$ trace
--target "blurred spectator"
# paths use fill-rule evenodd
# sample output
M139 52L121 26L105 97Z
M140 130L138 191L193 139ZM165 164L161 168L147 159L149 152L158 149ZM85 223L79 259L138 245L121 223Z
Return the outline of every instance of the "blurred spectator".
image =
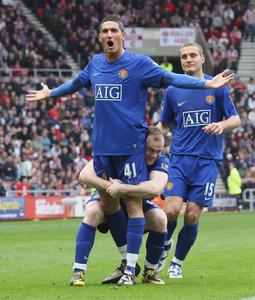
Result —
M236 197L237 209L239 212L242 208L242 180L239 173L238 169L235 167L234 163L230 162L229 165L229 175L227 178L227 180L228 194L233 195Z
M32 163L31 158L30 160L31 155L27 153L24 153L23 156L23 158L20 164L20 174L21 178L31 178L32 176Z
M10 155L9 155L5 163L3 164L2 169L2 175L5 180L13 180L17 179L18 175L17 173L17 169L15 165L15 163L14 156Z
M171 72L173 71L173 64L168 61L167 57L164 57L164 59L159 65L168 71Z
M255 81L253 77L250 77L249 82L247 84L247 90L249 95L253 94L255 91Z
M6 195L6 191L2 181L0 177L0 197L5 196Z
M22 178L20 182L17 184L16 189L18 193L17 192L17 196L21 196L20 197L29 195L30 186L28 182L28 179L24 177L25 178Z
M250 4L248 8L246 10L244 14L243 18L245 22L245 39L247 40L249 37L251 42L255 41L254 40L255 32L255 11L253 5L254 4Z

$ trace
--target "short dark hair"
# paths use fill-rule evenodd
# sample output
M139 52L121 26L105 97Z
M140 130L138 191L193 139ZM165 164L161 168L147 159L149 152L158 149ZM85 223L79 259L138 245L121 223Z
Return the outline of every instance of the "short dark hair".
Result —
M124 32L124 26L121 20L118 16L114 15L109 15L105 17L104 17L99 26L99 32L100 32L102 28L102 24L108 21L112 21L117 23L118 24L121 31L122 32Z
M155 137L158 136L161 138L163 138L163 135L161 131L158 127L153 126L149 126L147 131L146 138L149 136L151 136L151 135Z

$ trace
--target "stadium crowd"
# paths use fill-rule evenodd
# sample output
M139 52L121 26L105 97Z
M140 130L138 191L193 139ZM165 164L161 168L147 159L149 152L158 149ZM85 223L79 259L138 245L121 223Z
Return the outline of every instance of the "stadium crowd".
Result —
M35 81L31 78L23 78L20 82L15 78L10 79L2 77L0 81L0 165L1 184L5 190L14 189L31 189L75 189L79 188L77 177L80 169L92 158L93 152L91 141L91 135L94 110L92 93L86 90L82 90L74 95L50 100L40 103L26 103L24 97L25 91L32 89L38 89L41 78ZM225 179L227 178L229 162L235 162L240 172L245 187L255 187L255 81L251 78L250 82L246 85L237 78L230 87L233 98L242 118L242 127L226 136L225 143L225 161L222 168L222 173ZM151 89L150 91L146 117L148 124L156 124L159 120L161 92ZM62 82L52 77L45 82L53 86ZM24 182L23 178L28 178Z
M241 39L253 39L254 27L250 26L248 1L237 1L226 3L220 0L216 2L209 0L179 2L170 0L162 1L122 1L95 1L83 0L69 1L24 1L35 11L37 16L52 32L61 44L55 48L50 45L47 38L27 23L26 19L12 2L2 0L0 7L0 69L6 70L0 78L0 195L11 189L25 190L56 189L80 189L77 180L79 170L92 158L93 152L91 138L94 111L92 91L84 89L74 95L40 103L26 103L24 96L28 90L40 88L40 82L45 81L49 88L57 86L65 79L50 75L46 78L38 76L35 80L28 71L33 68L67 68L62 49L67 49L80 63L83 68L93 54L101 50L97 39L98 21L106 14L114 12L120 14L125 25L141 27L178 27L182 26L201 27L214 57L216 73L227 67L236 70L240 51ZM245 84L238 78L229 86L242 120L242 127L225 137L225 159L222 168L223 179L227 179L229 162L234 162L239 170L243 181L243 187L255 187L255 81L252 77L249 83ZM146 108L146 121L150 124L155 124L159 121L161 97L161 92L151 88ZM13 73L14 77L9 77L9 68L25 68L25 73ZM246 18L240 18L243 14Z
M236 72L237 64L240 54L240 45L243 34L245 33L245 39L250 38L253 40L255 32L254 24L250 24L254 11L248 6L249 0L225 1L200 0L190 1L162 0L150 0L145 2L140 0L118 1L107 0L103 1L90 1L78 0L69 2L65 0L57 1L50 0L46 1L38 1L24 0L30 8L31 7L37 16L51 31L62 46L70 52L82 68L86 65L92 56L101 50L97 37L99 21L104 16L112 13L120 15L125 26L144 27L170 27L174 28L179 27L184 27L201 28L207 41L215 62L215 75L224 69L229 68Z
M67 63L62 45L53 46L47 36L40 31L35 29L32 25L27 22L27 18L22 14L22 10L18 6L4 5L5 1L0 2L0 69L2 69L0 74L5 75L10 75L12 70L15 69L12 74L14 76L25 76L30 75L32 69L70 69L70 67ZM70 76L70 72L66 71L66 75ZM12 2L6 2L9 4Z

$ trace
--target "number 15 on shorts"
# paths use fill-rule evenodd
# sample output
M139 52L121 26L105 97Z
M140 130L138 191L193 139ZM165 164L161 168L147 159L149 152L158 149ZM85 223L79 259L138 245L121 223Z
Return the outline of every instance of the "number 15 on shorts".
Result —
M208 200L212 198L214 194L214 190L215 184L211 182L207 182L206 185L204 194L205 200Z

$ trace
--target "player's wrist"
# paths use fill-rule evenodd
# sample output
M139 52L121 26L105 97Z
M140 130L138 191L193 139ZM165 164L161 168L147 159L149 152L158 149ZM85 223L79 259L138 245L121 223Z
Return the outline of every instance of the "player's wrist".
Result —
M213 88L212 85L212 80L205 80L205 87L208 88Z
M48 94L48 99L50 97L54 97L53 92L54 89L49 89Z

